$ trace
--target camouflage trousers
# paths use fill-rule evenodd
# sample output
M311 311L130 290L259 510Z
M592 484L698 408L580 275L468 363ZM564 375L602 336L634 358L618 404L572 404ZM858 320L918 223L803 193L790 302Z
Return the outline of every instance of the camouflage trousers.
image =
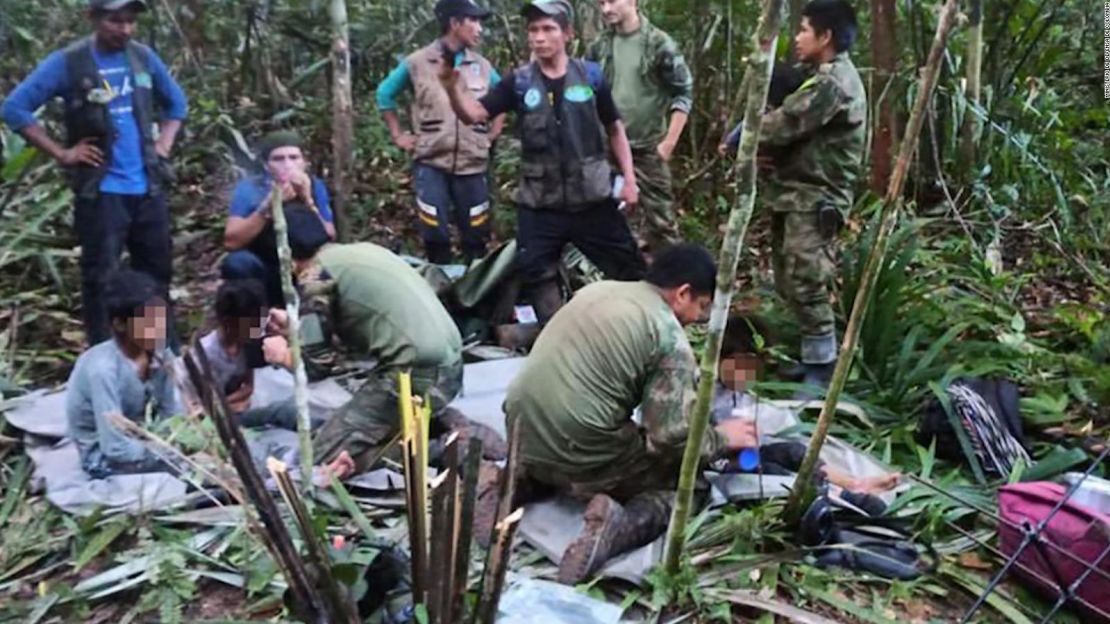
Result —
M836 237L821 233L818 211L790 212L775 211L772 226L773 267L776 290L794 313L802 334L802 362L809 364L825 364L835 360L837 347L835 340L835 318L831 302L831 293L837 267Z
M633 154L635 172L640 195L640 202L630 216L631 225L641 247L653 251L669 244L678 243L680 239L674 208L674 196L670 168L653 147L649 149L634 149Z
M643 453L613 463L600 470L592 471L588 474L560 469L546 464L530 464L526 459L522 459L521 474L518 480L518 496L521 504L561 492L584 502L598 494L606 494L626 507L632 506L648 517L655 519L655 524L660 525L660 532L664 531L672 509L675 492L677 487L681 457L670 460Z
M344 406L337 410L315 434L313 442L316 463L328 463L345 450L352 456L360 473L371 468L374 458L380 456L386 446L400 430L398 382L398 369L388 368L374 373ZM463 365L461 360L455 364L438 367L418 368L411 370L413 395L430 397L433 419L437 418L462 389Z

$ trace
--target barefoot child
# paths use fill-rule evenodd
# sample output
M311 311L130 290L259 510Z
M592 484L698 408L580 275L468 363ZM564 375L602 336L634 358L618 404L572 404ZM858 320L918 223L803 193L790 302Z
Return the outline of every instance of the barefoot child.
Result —
M763 341L767 333L759 319L736 314L729 319L723 339L718 371L718 380L711 409L711 418L714 424L733 418L746 418L755 413L758 424L759 415L783 408L764 401L746 391L750 384L757 381L762 369L762 360L759 354L765 347ZM806 451L806 445L795 441L784 441L759 445L758 458L763 474L776 475L793 474L799 468ZM872 494L892 489L898 485L900 474L891 474L874 477L856 477L819 462L819 469L830 484L852 492ZM729 469L736 470L735 461Z

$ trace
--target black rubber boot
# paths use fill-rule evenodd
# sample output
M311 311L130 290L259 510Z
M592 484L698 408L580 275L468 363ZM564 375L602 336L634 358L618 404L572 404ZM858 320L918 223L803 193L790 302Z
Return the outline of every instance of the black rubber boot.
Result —
M823 392L817 393L818 389L822 390L827 390L836 366L836 360L827 364L804 364L804 374L802 382L806 387L798 391L794 396L794 400L812 401L823 395Z

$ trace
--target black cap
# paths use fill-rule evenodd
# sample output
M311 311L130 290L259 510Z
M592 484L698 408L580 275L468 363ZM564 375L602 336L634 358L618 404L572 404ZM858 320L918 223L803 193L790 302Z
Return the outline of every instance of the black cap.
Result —
M291 201L284 204L284 214L286 219L289 245L293 259L298 260L305 260L314 256L329 240L327 233L319 215L300 201Z
M146 11L148 7L144 0L89 0L88 5L91 10L107 11L109 12L118 11L130 7L134 8L139 11Z
M282 147L292 147L303 148L303 140L301 136L295 132L287 130L277 130L269 133L262 138L259 143L257 148L259 157L263 160L267 160L271 152L275 149Z
M454 17L469 17L481 19L487 18L491 15L491 11L478 5L472 0L439 0L434 9L436 17L442 20Z
M538 12L551 17L555 17L559 15L566 15L569 20L574 21L574 11L571 3L567 0L531 0L526 2L522 9L522 14L526 17L535 12Z

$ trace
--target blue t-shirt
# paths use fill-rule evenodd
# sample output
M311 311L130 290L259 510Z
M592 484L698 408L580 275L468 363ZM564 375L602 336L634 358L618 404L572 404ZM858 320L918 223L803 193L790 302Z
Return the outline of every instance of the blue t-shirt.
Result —
M97 50L94 45L93 53L104 84L99 86L115 95L109 105L112 121L117 133L109 159L107 172L99 187L102 192L130 195L142 195L148 191L148 183L143 164L140 131L132 109L132 96L136 80L125 50L106 52ZM18 131L37 122L34 112L52 98L62 96L69 91L65 54L61 51L56 51L47 57L5 100L3 110L4 121L11 129ZM150 51L147 64L151 75L140 79L150 81L155 103L160 106L165 119L185 120L187 112L187 98L158 55Z
M246 218L252 215L262 204L269 192L272 185L271 178L265 174L250 177L239 182L233 193L230 204L229 215L235 217ZM333 223L333 215L330 209L330 197L322 179L312 176L314 201L321 217L327 223Z

